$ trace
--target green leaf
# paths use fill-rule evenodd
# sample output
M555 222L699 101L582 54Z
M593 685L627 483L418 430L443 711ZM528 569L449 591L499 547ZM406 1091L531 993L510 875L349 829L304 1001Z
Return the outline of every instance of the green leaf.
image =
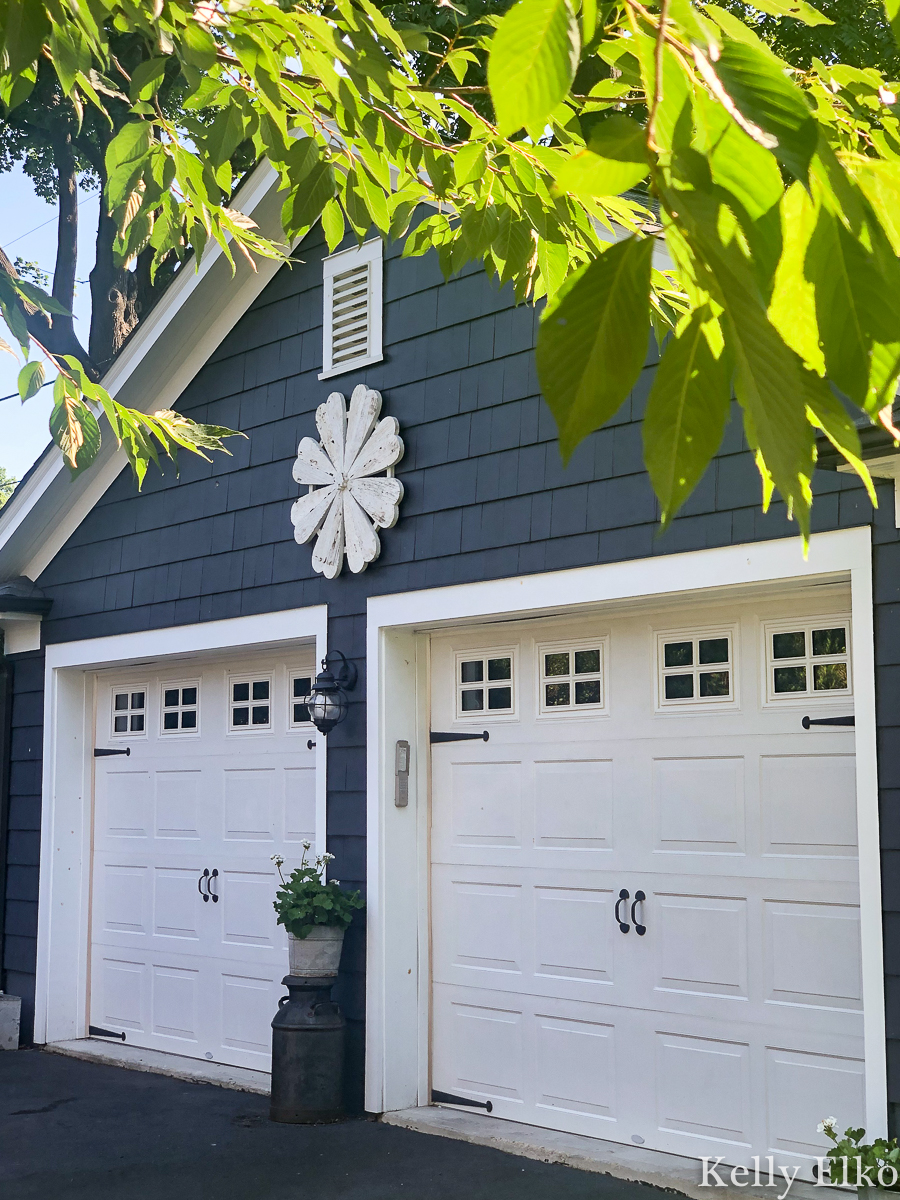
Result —
M456 187L461 188L467 184L480 179L485 173L487 161L485 147L482 143L473 142L463 146L454 157L454 170Z
M804 0L752 0L752 7L775 17L791 17L809 26L824 25L832 25L834 22Z
M93 462L100 448L100 429L94 414L81 397L75 394L73 385L60 374L54 385L54 403L49 422L52 437L60 448L72 475L76 476Z
M345 221L339 203L332 197L326 204L322 212L321 220L323 229L330 254L334 251L342 240L345 232Z
M129 89L129 94L132 101L140 99L147 100L154 94L163 78L169 58L156 57L139 63L132 73Z
M327 163L319 161L289 196L283 207L282 218L283 227L287 234L296 234L312 225L319 216L326 204L334 195L334 178L331 166Z
M598 259L570 279L544 311L535 354L541 388L558 426L561 452L566 460L578 443L612 417L632 389L646 360L649 332L649 290L653 239L630 237L605 249Z
M885 13L892 30L895 42L900 46L900 0L884 0Z
M795 182L786 192L781 204L783 249L776 271L768 309L769 319L785 341L801 358L807 367L823 376L826 370L819 335L814 284L804 275L807 249L818 219L818 207L801 183Z
M241 108L236 104L231 104L218 112L208 130L205 139L205 148L213 167L218 167L229 160L245 137L245 123Z
M656 371L643 423L644 456L653 487L660 502L662 526L666 528L677 511L699 481L721 442L730 408L730 369L720 329L707 306L694 312L688 323L666 347Z
M807 251L804 271L814 286L818 326L828 375L846 395L861 407L865 405L869 382L870 356L873 341L892 343L900 336L900 311L894 290L882 276L875 258L846 229L840 219L821 206L816 226Z
M105 158L107 177L107 203L111 212L127 201L136 180L142 171L150 146L151 124L145 121L130 121L123 126L107 147Z
M828 388L821 388L808 398L808 415L812 424L822 429L831 443L854 469L865 485L873 505L877 505L877 498L869 471L862 460L862 453L858 431L846 410L835 395Z
M556 178L559 187L580 197L615 196L633 187L648 175L649 169L646 146L646 132L633 118L621 113L614 113L598 123L585 150L564 160Z
M17 76L37 60L49 30L49 24L46 7L41 3L27 3L20 0L9 0L3 7L3 47L8 58L8 71L11 76Z
M574 79L580 57L580 37L577 19L568 0L519 0L503 18L492 39L488 68L488 79L501 135L507 136L524 127L542 127L551 113L565 98Z
M192 19L188 19L182 31L180 45L183 56L186 62L203 72L207 71L215 64L217 57L216 43L210 33L196 21Z
M734 122L724 108L699 89L694 98L694 111L698 129L695 144L707 157L713 182L726 189L741 205L753 222L779 203L784 191L781 174L774 155L755 141Z
M775 60L750 45L726 39L713 69L724 90L746 122L745 131L772 150L780 163L798 179L805 183L818 138L817 126L804 93L791 82ZM753 134L753 128L762 132L764 138Z
M308 137L300 137L290 142L285 165L291 184L296 185L303 181L320 159L319 149L314 138Z
M19 374L17 383L20 396L23 403L27 400L36 395L43 385L45 372L43 362L35 360L25 364Z

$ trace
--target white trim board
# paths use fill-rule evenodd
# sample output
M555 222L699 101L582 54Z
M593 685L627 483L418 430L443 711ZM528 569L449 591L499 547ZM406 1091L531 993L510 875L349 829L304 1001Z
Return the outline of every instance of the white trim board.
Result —
M317 606L52 645L46 648L40 880L34 1038L39 1043L67 1041L87 1036L87 1015L93 779L93 671L104 667L239 650L283 649L299 642L314 643L317 662L327 652L327 606ZM326 739L316 738L316 850L324 853L326 834Z
M367 607L367 844L366 1109L376 1113L429 1104L429 930L428 926L429 718L428 638L423 629L521 617L641 600L677 604L701 592L711 599L756 587L850 581L854 633L853 653L866 1089L866 1129L871 1136L887 1136L885 1020L874 679L874 636L870 528L864 527L813 535L807 561L803 559L799 537L371 598ZM394 807L394 742L405 738L412 747L408 808Z

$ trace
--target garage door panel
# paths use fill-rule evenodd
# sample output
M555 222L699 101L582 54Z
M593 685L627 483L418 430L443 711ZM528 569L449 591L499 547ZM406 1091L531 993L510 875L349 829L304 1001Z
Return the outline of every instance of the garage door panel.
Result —
M110 838L147 838L152 828L152 797L151 771L131 768L129 769L109 770L101 776L102 784L98 791L101 833Z
M743 897L654 893L647 907L653 910L654 940L658 948L656 988L746 998L748 994L748 976L747 899Z
M312 674L312 657L305 664L244 657L238 665L241 681L259 675L269 690L269 728L243 730L231 726L231 663L225 660L184 671L180 668L141 669L147 719L143 731L123 733L114 748L130 750L129 758L97 758L93 865L90 1023L126 1033L128 1043L259 1070L269 1070L272 1020L288 969L287 940L272 907L279 880L270 857L277 850L289 865L299 865L303 840L316 841L315 752L307 747L311 729L293 726L293 678ZM110 712L112 693L131 693L124 671L97 677L98 744L117 734ZM164 726L163 712L173 698L196 719Z
M855 905L768 901L764 907L767 948L767 999L783 1003L807 1005L826 1005L858 1011L862 1010L862 991L859 907Z
M581 850L610 849L613 843L613 761L608 760L537 761L534 766L534 845L543 848Z
M766 1050L766 1105L768 1152L789 1153L793 1158L804 1157L810 1160L823 1153L821 1139L814 1136L817 1123L825 1116L836 1116L839 1129L864 1125L864 1064L861 1058L843 1057L833 1053L802 1053L789 1049L769 1046Z
M155 835L161 838L199 840L200 836L203 777L199 769L187 770L182 769L173 771L154 771L155 797Z
M678 757L653 760L653 791L657 833L656 850L681 854L688 851L744 853L746 840L744 798L745 761L743 757Z
M855 758L851 755L792 754L761 757L760 781L765 852L775 854L857 856L856 803L848 803L848 798L855 798Z
M196 863L189 867L179 866L158 867L154 871L153 933L157 936L171 938L185 939L199 943L202 902L197 883L201 870L200 865Z
M815 1125L838 1107L839 1079L849 1078L848 1124L862 1120L854 1105L863 1085L854 744L852 731L802 730L801 716L853 711L847 699L773 700L766 690L765 625L755 605L745 602L708 610L691 605L687 632L675 631L667 614L617 614L608 620L522 623L516 652L517 694L514 716L495 723L484 713L491 742L447 743L433 748L431 827L432 894L433 1084L439 1090L493 1100L494 1115L693 1156L711 1154L737 1164L771 1152L781 1162L828 1150ZM545 663L534 646L585 644L609 637L603 715L540 711ZM455 660L473 638L508 646L510 629L436 634L432 654L433 728L449 728L456 704ZM723 702L702 690L704 666L721 663L726 629L731 687ZM664 684L674 674L687 706ZM767 600L766 621L783 614Z
M536 973L561 979L597 980L613 982L614 895L611 889L536 886L534 890L534 937Z
M690 1037L658 1029L655 1034L656 1052L656 1094L658 1127L663 1131L725 1144L743 1150L751 1145L750 1113L751 1049L747 1042L703 1037ZM686 1146L682 1153L694 1153Z

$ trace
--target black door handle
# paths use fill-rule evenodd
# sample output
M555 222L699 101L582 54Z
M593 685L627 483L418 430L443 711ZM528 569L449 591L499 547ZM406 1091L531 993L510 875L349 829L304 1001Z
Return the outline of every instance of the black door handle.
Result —
M629 897L629 893L627 889L622 889L619 894L619 897L616 903L614 913L615 919L618 923L621 932L627 934L630 928L629 924L622 919L619 913L619 909L621 904L628 901Z
M834 726L855 727L855 715L825 718L813 719L808 716L803 717L801 722L803 729L808 730L812 725L821 726Z
M130 747L122 749L114 748L94 748L93 755L96 758L122 755L126 756L130 756Z
M638 904L643 902L646 898L645 894L642 890L638 890L635 894L631 907L631 921L634 925L635 931L639 936L643 936L646 932L646 926L637 922L635 910Z
M209 901L210 897L208 885L209 879L209 870L205 868L198 881L198 890L205 902ZM204 893L203 886L205 880L207 884L207 889Z
M219 899L219 894L211 892L211 884L213 880L217 879L219 873L217 869L213 869L207 883L207 893L214 903L217 903Z

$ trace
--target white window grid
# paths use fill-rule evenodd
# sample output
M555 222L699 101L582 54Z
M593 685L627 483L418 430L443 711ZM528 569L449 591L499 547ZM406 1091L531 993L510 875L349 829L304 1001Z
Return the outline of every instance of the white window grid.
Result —
M488 717L492 720L516 716L516 653L514 647L502 647L494 649L477 649L456 652L455 664L456 719L473 719L481 721ZM474 708L479 692L481 706ZM480 679L478 668L480 663Z
M228 676L228 732L239 734L269 732L273 726L273 710L274 692L272 675L262 672Z
M710 626L657 632L657 706L660 711L704 710L713 707L734 707L736 703L736 630L734 626ZM667 649L690 644L690 652L684 654L682 661L676 661L676 653L667 654ZM726 656L722 658L722 642L726 643ZM690 678L690 688L679 682ZM673 694L683 689L685 694ZM727 673L727 681L721 678Z
M764 624L763 628L766 681L766 704L782 707L798 701L807 706L811 700L823 703L838 701L852 695L851 622L848 615L842 614L796 620L781 620ZM801 667L805 677L805 689L776 690L776 672L785 671L795 672ZM832 653L825 653L819 638L813 636L830 630L844 630L844 650ZM775 654L775 638L780 635L803 634L803 653L790 655L785 652L789 647L782 642L779 658ZM845 687L816 687L825 673L822 668L842 668L847 682ZM829 673L834 680L835 671Z
M608 636L598 638L544 643L537 646L538 712L543 716L571 718L581 716L594 716L608 712L606 668L608 657ZM548 664L548 656L566 655L568 660L566 673L549 674L547 668L560 668L563 664L557 661ZM591 669L596 654L597 669ZM559 689L548 694L548 688ZM596 693L598 699L590 698Z
M147 711L149 695L149 689L147 683L114 685L111 690L111 726L110 733L113 738L126 738L145 737L147 733Z
M382 361L383 291L383 244L380 237L329 256L323 262L324 311L323 316L323 369L318 379L324 379Z
M314 675L295 671L289 674L289 728L307 730L311 724L311 720L308 710L303 702L304 698L308 695L314 681Z
M200 733L200 682L196 678L191 680L167 681L160 683L160 699L161 711L160 724L161 734L165 736L192 736Z

